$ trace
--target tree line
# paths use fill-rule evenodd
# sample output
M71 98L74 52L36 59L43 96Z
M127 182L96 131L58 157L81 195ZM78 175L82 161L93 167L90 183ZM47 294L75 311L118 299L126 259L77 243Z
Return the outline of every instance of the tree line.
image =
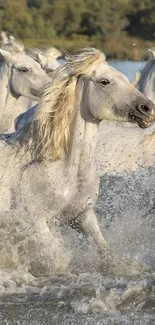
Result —
M74 40L84 40L105 42L108 40L119 40L124 34L124 37L137 37L140 39L153 41L155 38L155 0L0 0L0 29L9 31L11 33L18 39L24 40L25 39L52 39L57 40L61 39Z
M0 0L0 28L8 30L14 34L17 37L22 39L27 38L39 38L43 37L48 38L55 37L53 38L60 37L74 38L77 36L83 36L91 38L96 37L102 39L118 37L122 32L126 32L129 35L137 36L144 39L153 40L155 37L155 0L80 0Z

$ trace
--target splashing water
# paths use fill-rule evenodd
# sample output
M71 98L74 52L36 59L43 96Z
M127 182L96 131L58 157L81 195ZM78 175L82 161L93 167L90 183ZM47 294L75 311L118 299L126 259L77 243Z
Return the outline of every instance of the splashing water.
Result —
M103 158L105 165L101 164L100 169L101 180L99 197L95 209L103 233L112 250L121 260L126 261L126 271L122 267L119 258L116 267L116 274L112 275L106 270L102 268L102 257L97 253L97 249L91 238L86 238L72 229L66 226L61 227L61 232L56 232L53 241L53 245L58 245L57 237L63 240L64 250L64 256L59 257L60 268L62 271L65 258L70 261L64 275L57 273L49 275L45 274L44 269L40 272L40 261L36 260L35 272L31 272L24 264L24 259L28 259L28 256L21 255L17 269L13 271L13 265L9 266L8 270L4 269L0 271L0 293L2 310L7 308L8 304L19 305L22 311L32 308L32 300L34 313L30 318L33 324L43 324L43 320L39 322L37 317L46 311L48 318L52 317L52 324L120 324L152 324L155 320L154 314L155 304L155 243L154 239L155 231L154 213L155 209L155 167L143 168L130 163L127 158L128 167L125 172L120 164L112 174L110 167ZM9 312L5 318L7 325L13 325L10 319ZM134 260L133 265L128 264L129 259ZM40 306L35 315L36 306ZM23 315L21 324L25 324ZM16 254L14 250L13 254L16 261ZM103 176L103 166L106 172ZM33 243L33 233L30 239ZM10 238L10 252L11 250L11 236ZM16 236L22 235L17 232ZM35 323L35 316L38 322Z

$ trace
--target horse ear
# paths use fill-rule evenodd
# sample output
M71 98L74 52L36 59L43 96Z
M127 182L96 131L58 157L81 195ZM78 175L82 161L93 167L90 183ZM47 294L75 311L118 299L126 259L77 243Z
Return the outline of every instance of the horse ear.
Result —
M44 67L46 63L47 60L45 56L40 53L37 53L37 59L41 66L42 65Z
M155 59L155 47L154 47L150 49L148 49L149 55L149 60L151 60Z
M1 60L5 60L9 62L11 62L11 53L8 51L1 49L0 50L0 58Z

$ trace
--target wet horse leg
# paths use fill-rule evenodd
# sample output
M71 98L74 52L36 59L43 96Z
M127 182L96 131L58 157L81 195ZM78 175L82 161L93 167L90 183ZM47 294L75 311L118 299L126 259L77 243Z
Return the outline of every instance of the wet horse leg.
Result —
M115 256L103 236L93 209L88 209L78 215L78 219L81 226L81 230L87 235L88 235L92 236L94 240L98 247L100 254L100 258L99 263L101 267L103 272L108 269L110 272L111 266L112 268L115 262Z
M137 262L138 261L130 260L125 260L123 261L120 257L115 255L110 248L107 243L103 236L101 231L96 217L93 210L89 209L79 214L78 218L81 225L81 229L85 234L90 235L92 236L99 249L101 258L100 258L99 262L102 272L110 274L115 276L118 275L124 275L133 276L141 274L141 275L150 272L149 268L147 266Z
M98 247L101 251L109 248L108 244L104 238L100 229L97 219L93 210L94 209L90 209L83 212L78 215L78 218L81 225L81 230L87 235L91 235L93 238Z
M41 220L33 220L30 226L30 231L33 233L30 237L30 242L28 246L30 250L28 253L30 261L31 269L37 274L40 270L49 273L58 272L63 273L68 267L70 257L68 253L67 255L61 240L61 239L58 235L57 229L53 228L50 230L46 221L46 218L42 218Z

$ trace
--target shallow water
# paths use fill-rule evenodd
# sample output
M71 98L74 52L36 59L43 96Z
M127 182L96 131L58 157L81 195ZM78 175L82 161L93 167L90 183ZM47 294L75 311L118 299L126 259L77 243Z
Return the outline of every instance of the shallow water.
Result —
M7 325L18 324L22 325L31 324L54 324L97 324L131 324L152 324L155 320L154 314L155 308L155 270L154 213L155 181L154 176L155 172L155 168L153 167L146 170L143 169L138 171L116 176L105 174L101 179L100 195L95 209L103 231L108 242L113 249L122 259L131 258L135 260L138 264L127 273L121 273L121 266L118 265L119 274L115 277L105 273L99 265L100 261L96 260L97 253L95 245L89 240L80 236L73 230L66 228L63 234L67 240L66 244L72 251L72 257L71 266L66 275L62 276L34 277L25 270L8 272L4 270L0 272L0 291L1 299L0 324L7 324ZM151 270L140 268L140 263L150 265ZM5 319L5 323L1 321Z
M119 258L114 273L110 273L98 253L95 245L90 238L86 238L72 229L66 226L60 230L66 247L71 255L70 265L65 275L35 276L30 273L20 265L17 270L0 270L0 324L34 325L89 324L110 324L151 325L155 323L155 243L154 239L155 231L154 213L155 209L155 167L144 168L139 166L138 170L128 170L114 173L108 172L104 173L104 163L101 172L100 194L95 209L103 233L110 246ZM117 68L126 73L130 80L134 77L136 70L144 64L127 62L122 63L110 62ZM125 263L126 268L120 264L121 259Z
M130 82L133 80L137 71L141 71L144 67L146 64L146 62L144 61L137 61L135 62L127 60L123 61L115 61L109 60L108 63L121 72L125 74L128 78Z

